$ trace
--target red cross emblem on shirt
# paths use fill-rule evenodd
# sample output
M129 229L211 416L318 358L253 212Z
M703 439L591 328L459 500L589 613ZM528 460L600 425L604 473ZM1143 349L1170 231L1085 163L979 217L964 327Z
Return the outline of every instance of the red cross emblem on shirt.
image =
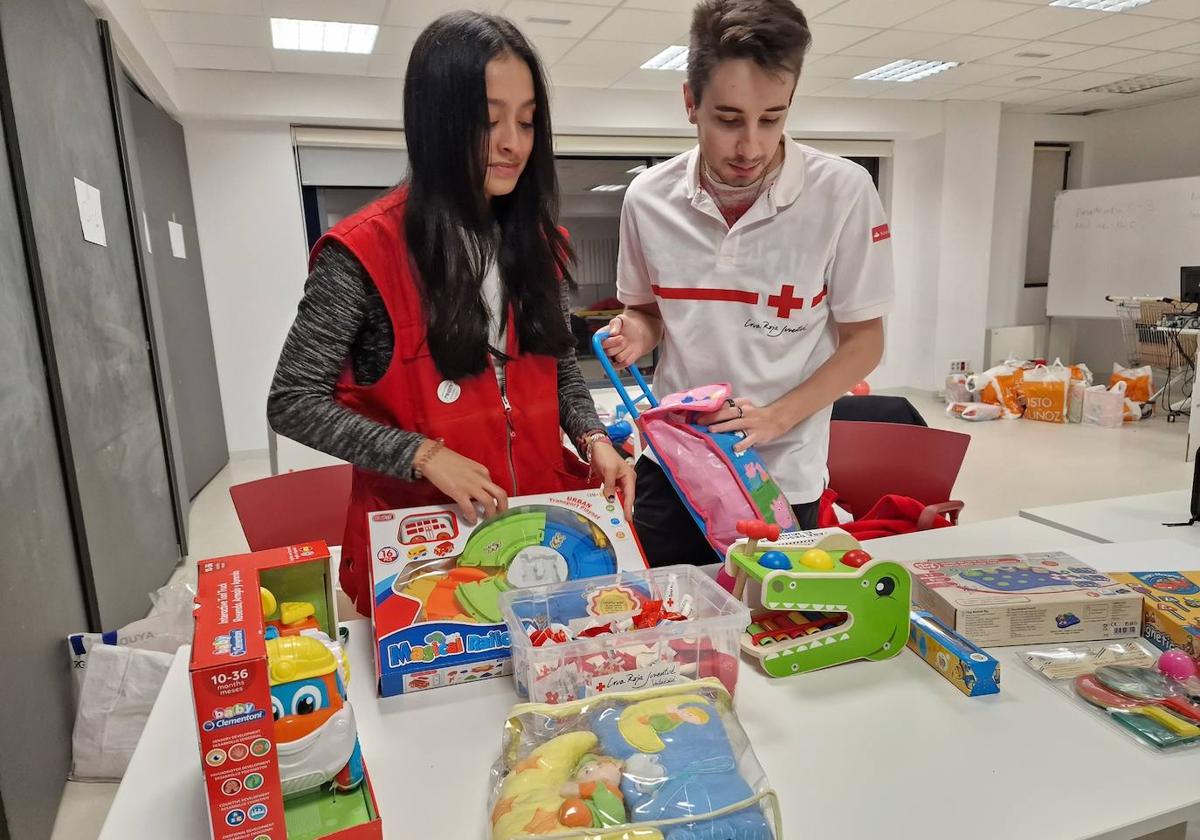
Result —
M777 308L777 317L789 320L792 309L803 309L805 300L794 296L795 287L790 284L783 284L779 294L769 296L767 302L769 307Z

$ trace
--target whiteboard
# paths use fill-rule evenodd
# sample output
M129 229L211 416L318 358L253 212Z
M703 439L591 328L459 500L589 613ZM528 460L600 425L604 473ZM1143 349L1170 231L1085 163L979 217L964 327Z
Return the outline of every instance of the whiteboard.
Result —
M1200 177L1187 178L1064 191L1056 197L1051 247L1047 307L1049 316L1086 317L1113 317L1116 312L1104 296L1178 297L1180 293L1180 266L1200 265Z

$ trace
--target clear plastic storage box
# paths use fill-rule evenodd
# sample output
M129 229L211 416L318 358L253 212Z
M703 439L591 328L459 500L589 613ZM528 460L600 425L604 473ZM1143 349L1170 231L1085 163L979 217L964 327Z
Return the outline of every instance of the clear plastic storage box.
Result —
M513 675L519 695L535 703L564 703L612 691L635 691L684 681L716 676L732 694L737 682L740 638L750 620L750 610L696 566L675 566L634 571L531 588L517 589L501 594L500 607L511 636ZM610 622L627 627L630 619L647 607L661 601L664 610L687 613L687 621L665 621L654 626L580 638L578 632ZM568 628L573 640L535 645L529 635L538 629Z

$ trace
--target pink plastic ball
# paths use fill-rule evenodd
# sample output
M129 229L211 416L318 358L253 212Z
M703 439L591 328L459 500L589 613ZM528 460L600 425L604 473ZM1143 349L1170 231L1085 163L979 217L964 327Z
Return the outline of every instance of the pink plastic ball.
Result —
M851 395L860 396L869 395L871 391L869 384L866 381L862 381L851 388Z
M1170 650L1161 655L1158 662L1158 667L1161 672L1178 680L1184 680L1197 676L1198 670L1197 663L1185 652L1181 650Z

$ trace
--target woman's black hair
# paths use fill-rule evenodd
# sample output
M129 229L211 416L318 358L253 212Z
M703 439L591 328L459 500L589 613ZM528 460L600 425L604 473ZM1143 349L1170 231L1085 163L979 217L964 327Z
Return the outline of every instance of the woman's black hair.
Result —
M553 154L551 122L546 84L539 60L526 38L505 18L473 12L454 12L437 19L417 37L407 69L404 91L404 124L410 165L405 223L406 241L417 272L426 319L428 347L441 376L456 380L488 369L488 316L480 294L483 277L494 259L498 265L506 301L512 303L520 352L560 356L575 344L560 309L559 282L572 283L568 265L574 256L558 226L558 186ZM507 54L528 64L534 87L534 142L529 159L512 193L488 200L483 190L487 171L490 123L485 74L488 62Z

